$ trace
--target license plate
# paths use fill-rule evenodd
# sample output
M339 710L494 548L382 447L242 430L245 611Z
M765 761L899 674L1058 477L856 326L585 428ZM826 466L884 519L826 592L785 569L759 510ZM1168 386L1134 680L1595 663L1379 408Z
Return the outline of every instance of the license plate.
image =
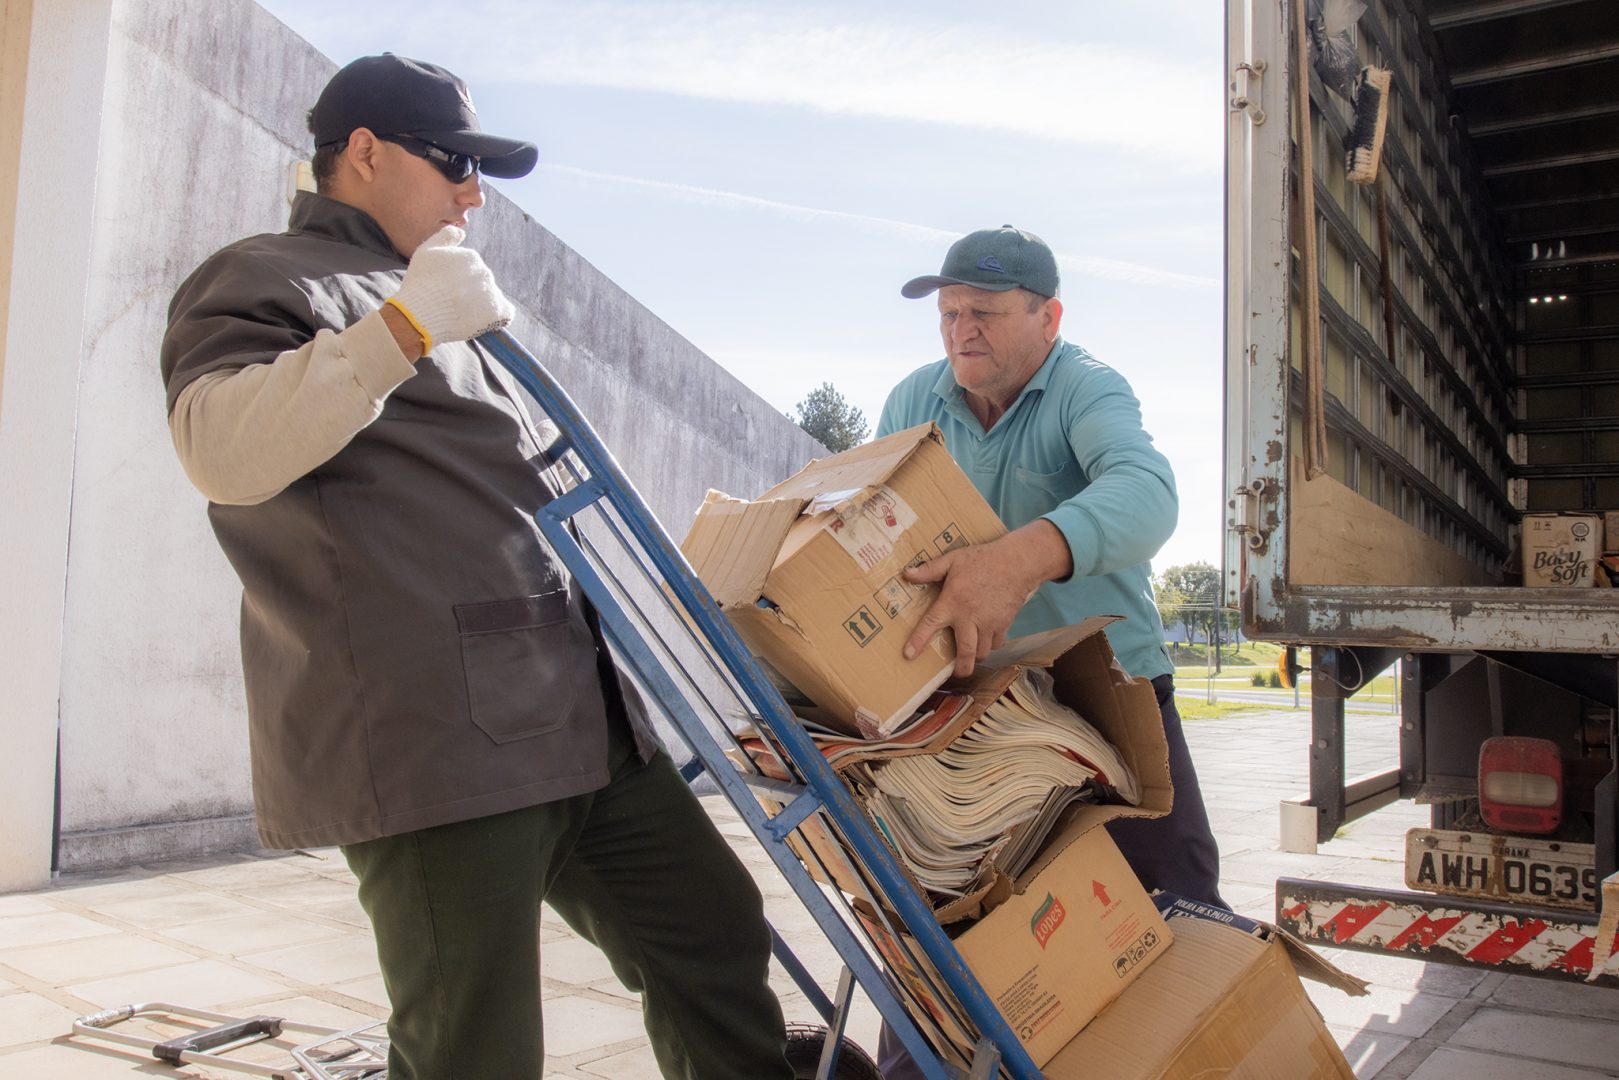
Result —
M1511 836L1421 828L1409 830L1406 839L1406 885L1415 890L1512 902L1595 909L1598 888L1593 845Z

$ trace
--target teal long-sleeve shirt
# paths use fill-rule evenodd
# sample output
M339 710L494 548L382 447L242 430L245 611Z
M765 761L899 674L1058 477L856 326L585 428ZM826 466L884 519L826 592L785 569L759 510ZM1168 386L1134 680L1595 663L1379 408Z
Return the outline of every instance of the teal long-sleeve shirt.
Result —
M940 426L950 453L1010 530L1042 517L1059 528L1071 550L1074 570L1068 579L1043 584L1015 619L1009 634L1018 636L1076 623L1094 614L1126 615L1106 630L1121 664L1134 676L1149 678L1172 671L1150 582L1150 559L1174 531L1179 504L1171 467L1143 428L1139 403L1124 377L1059 337L1046 359L1005 414L987 432L970 411L946 358L916 370L890 393L877 428L878 437L932 420Z

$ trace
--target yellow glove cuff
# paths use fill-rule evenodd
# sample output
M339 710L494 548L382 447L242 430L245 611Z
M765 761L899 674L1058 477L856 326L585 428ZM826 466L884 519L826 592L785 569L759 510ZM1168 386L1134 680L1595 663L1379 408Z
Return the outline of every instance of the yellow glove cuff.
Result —
M419 335L422 342L422 350L424 356L431 351L434 342L431 335L412 312L394 296L387 299L383 303L393 306Z

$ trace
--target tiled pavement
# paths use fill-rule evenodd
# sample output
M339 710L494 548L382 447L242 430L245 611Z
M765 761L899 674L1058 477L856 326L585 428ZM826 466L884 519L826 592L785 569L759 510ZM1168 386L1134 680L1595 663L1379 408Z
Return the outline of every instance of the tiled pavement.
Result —
M367 925L354 898L353 881L336 851L293 855L239 855L59 879L49 890L0 897L0 1077L33 1080L110 1080L177 1073L127 1050L65 1037L74 1016L131 1002L165 1000L240 1014L264 1012L338 1028L386 1014ZM1333 960L1374 983L1371 996L1356 999L1307 983L1359 1077L1386 1080L1581 1080L1619 1075L1619 992L1340 952ZM1307 713L1253 713L1187 725L1224 857L1223 887L1227 900L1250 915L1269 916L1274 879L1280 874L1398 885L1402 833L1425 820L1420 809L1398 804L1351 826L1314 856L1278 851L1278 802L1305 788ZM637 1001L617 986L601 957L547 912L542 933L550 1078L636 1080L658 1076L640 1026ZM765 889L771 920L826 987L833 986L838 960L729 806L712 796L704 801ZM1348 772L1354 776L1391 763L1394 735L1392 716L1351 716ZM854 1039L874 1048L876 1013L863 999L850 1026ZM789 1018L811 1020L813 1014L786 976L776 979ZM180 1076L235 1076L192 1068Z

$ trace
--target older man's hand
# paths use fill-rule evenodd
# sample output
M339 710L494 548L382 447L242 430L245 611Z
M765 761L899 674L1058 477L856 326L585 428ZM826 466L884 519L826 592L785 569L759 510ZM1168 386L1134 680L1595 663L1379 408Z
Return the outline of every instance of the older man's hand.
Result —
M1042 518L995 541L956 549L905 572L906 580L916 583L942 583L940 594L927 611L904 649L905 658L913 660L934 636L947 628L953 632L957 649L955 675L962 677L970 675L977 663L1005 641L1008 630L1025 602L1043 582L1068 576L1072 569L1072 555L1059 529Z

